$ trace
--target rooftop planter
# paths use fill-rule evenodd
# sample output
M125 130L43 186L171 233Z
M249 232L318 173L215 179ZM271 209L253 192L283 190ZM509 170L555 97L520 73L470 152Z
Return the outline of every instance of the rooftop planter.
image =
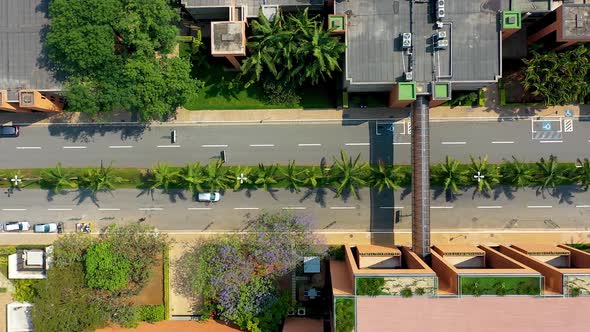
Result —
M511 276L460 276L459 279L461 295L472 295L474 296L489 295L503 296L508 295L527 295L536 296L541 295L541 287L542 281L541 277Z

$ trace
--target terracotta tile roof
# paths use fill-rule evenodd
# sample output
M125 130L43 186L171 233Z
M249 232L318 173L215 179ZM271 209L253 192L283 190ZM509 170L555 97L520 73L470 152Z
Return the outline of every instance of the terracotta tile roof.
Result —
M533 244L530 243L526 244L520 244L512 245L513 247L522 249L526 254L531 255L570 255L570 252L568 250L558 247L554 245L544 244Z
M455 256L463 254L466 255L471 255L482 256L486 253L481 249L474 245L464 244L443 244L434 246L441 251L443 255L453 255Z
M136 328L108 327L96 330L96 332L166 332L170 331L179 332L240 332L240 330L221 323L214 320L208 320L203 322L189 321L163 321L153 324L141 322L137 328Z
M381 254L386 255L401 256L401 252L397 247L391 246L368 245L357 245L356 247L359 254L361 255L366 254L370 255Z
M549 332L564 331L587 332L590 325L590 316L587 312L588 299L583 297L577 298L496 297L452 298L441 299L419 298L372 297L357 297L357 332L389 332L393 331L414 332L434 331L439 332Z
M282 332L323 332L323 321L318 319L305 318L297 317L288 317L285 321Z

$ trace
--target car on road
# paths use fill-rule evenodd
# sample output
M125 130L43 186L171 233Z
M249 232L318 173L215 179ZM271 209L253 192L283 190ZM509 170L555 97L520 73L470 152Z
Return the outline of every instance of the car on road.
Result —
M9 232L22 231L26 231L30 230L30 224L27 222L9 222L5 224L4 225L4 230Z
M0 126L0 137L18 137L20 132L20 127L15 125L10 125L12 126Z
M216 192L212 193L213 192L210 192L206 193L198 193L197 198L198 201L201 202L215 202L219 201L221 196L220 193Z
M58 225L55 223L46 223L42 224L35 224L33 229L35 233L56 233L58 230Z

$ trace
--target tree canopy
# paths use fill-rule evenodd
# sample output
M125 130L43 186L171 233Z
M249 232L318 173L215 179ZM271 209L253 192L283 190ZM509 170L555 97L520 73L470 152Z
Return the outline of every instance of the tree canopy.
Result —
M86 281L89 287L103 289L111 291L120 290L128 285L130 277L130 268L131 262L120 253L114 251L111 243L107 241L103 241L96 244L88 249L85 260L85 269Z
M99 1L87 0L70 1L66 0L53 0L49 7L49 15L51 22L47 36L45 47L54 69L66 78L65 89L69 110L95 114L121 109L137 113L142 120L161 119L173 114L176 107L182 104L198 87L197 82L190 78L190 64L187 59L173 58L158 55L171 52L178 29L173 25L179 18L179 12L172 8L168 0L103 0Z
M524 71L523 87L537 97L539 95L543 97L546 105L561 105L578 102L583 102L590 92L590 87L588 83L590 80L590 52L586 47L580 46L578 48L557 54L553 52L542 54L534 52L532 58L524 60L526 67Z

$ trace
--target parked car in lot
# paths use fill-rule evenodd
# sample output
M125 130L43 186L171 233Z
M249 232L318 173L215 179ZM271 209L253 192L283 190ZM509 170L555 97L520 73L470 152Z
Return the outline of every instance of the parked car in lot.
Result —
M27 222L9 222L5 224L4 225L4 230L10 232L22 231L26 231L30 230L30 224Z
M55 233L58 231L58 227L57 223L46 223L42 224L35 224L33 229L35 233Z
M10 125L12 126L0 126L0 137L18 137L20 132L20 127L15 125Z
M213 192L210 192L206 193L198 193L197 198L198 201L201 202L215 202L219 201L221 196L220 193L216 192L212 193Z

